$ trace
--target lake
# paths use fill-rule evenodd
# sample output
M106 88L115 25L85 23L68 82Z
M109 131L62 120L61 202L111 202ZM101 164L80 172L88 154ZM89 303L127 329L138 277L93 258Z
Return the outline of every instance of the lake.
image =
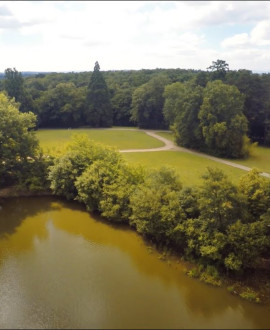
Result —
M1 201L0 216L0 328L84 328L105 329L164 328L237 329L270 328L270 307L253 304L232 295L223 288L215 288L188 277L184 274L185 265L174 258L163 260L158 252L147 243L134 231L127 227L113 225L98 218L85 211L84 207L75 202L69 202L53 197L30 197L26 198L12 198Z

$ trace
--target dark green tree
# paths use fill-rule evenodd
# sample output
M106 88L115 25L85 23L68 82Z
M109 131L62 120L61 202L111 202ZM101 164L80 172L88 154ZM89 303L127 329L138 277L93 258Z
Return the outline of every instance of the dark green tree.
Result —
M209 152L222 157L237 158L246 157L249 152L249 140L246 134L248 129L247 124L247 120L243 113L244 97L235 86L230 86L223 83L219 80L214 80L216 81L209 82L204 90L203 97L203 101L198 115L204 139Z
M185 87L184 83L176 82L171 84L170 84L165 87L163 95L165 100L164 101L163 111L164 117L166 121L170 126L174 124L176 117L177 116L182 112L184 96L185 94Z
M16 102L20 102L19 101L23 92L23 80L21 72L18 72L15 68L11 69L12 68L7 68L5 71L4 83L4 87L10 97L14 97Z
M213 61L212 60L212 65L207 68L208 71L209 69L212 73L211 74L211 80L224 80L226 75L227 71L229 71L229 66L226 62L226 61L218 59L219 60Z
M175 103L175 116L174 123L171 127L174 132L176 141L179 145L190 148L198 149L202 149L204 144L202 132L198 115L203 98L203 87L193 84L195 83L191 81L183 84L181 89L181 97L179 92L178 98ZM166 109L165 105L168 105L170 99L169 94L165 101L164 112ZM170 86L174 85L180 83L175 83Z
M40 127L76 127L82 124L82 117L84 109L85 101L86 91L85 87L81 87L77 88L73 83L63 83L56 84L56 87L49 89L42 94L35 102L36 105L39 110L39 115L38 115Z
M112 105L113 117L113 124L117 126L131 126L135 124L130 121L131 115L131 107L133 88L130 87L128 83L126 83L121 86L117 88L111 100Z
M168 127L167 126L164 119L163 111L164 99L163 95L164 89L168 82L168 78L163 75L152 77L148 83L144 84L139 87L133 92L132 99L132 109L131 111L132 115L131 119L137 123L140 128L151 128L155 129Z
M112 110L108 88L104 78L100 70L99 62L95 62L94 70L91 76L89 84L86 98L85 115L85 120L86 124L95 127L108 127L112 126L113 121L112 116Z
M248 121L248 135L252 140L260 143L264 143L265 139L265 128L266 110L267 106L265 101L269 98L269 87L266 86L266 81L259 74L254 74L248 70L239 70L237 71L230 71L226 76L226 82L237 87L241 93L245 95L245 98L243 112L246 117Z
M14 97L16 102L20 103L20 111L23 112L33 111L33 101L31 96L24 86L24 81L21 72L18 72L15 68L11 69L12 68L9 68L5 70L4 85L4 87L10 97Z

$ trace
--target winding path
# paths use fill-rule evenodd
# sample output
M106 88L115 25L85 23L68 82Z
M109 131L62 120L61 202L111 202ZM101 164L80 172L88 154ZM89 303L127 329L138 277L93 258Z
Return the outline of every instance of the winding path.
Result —
M216 157L208 155L207 154L195 151L181 147L177 146L171 141L163 137L159 136L156 132L161 132L161 131L139 130L137 131L142 131L146 133L148 135L157 139L161 141L165 144L163 147L147 149L133 149L121 150L119 151L123 153L134 152L146 152L167 151L169 150L174 151L179 151L189 153L195 155L215 161L230 166L247 171L248 171L252 170L249 167L231 162L231 161L226 160ZM262 171L261 175L265 177L270 178L270 174ZM168 131L163 131L166 132L170 132Z

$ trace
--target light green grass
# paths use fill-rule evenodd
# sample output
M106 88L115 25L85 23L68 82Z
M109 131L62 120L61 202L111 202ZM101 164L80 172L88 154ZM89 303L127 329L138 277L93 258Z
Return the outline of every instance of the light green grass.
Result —
M40 142L41 147L45 150L49 149L50 151L55 152L59 152L59 149L64 150L66 145L70 140L72 134L85 134L91 139L97 142L114 147L120 150L127 149L155 148L160 147L164 145L164 143L154 138L149 136L143 132L130 129L128 130L113 130L91 129L42 129L37 131L37 136Z
M226 159L237 164L239 164L252 168L256 168L261 171L265 172L270 173L270 148L259 146L258 147L254 147L251 152L251 156L247 159L238 159L234 160L230 159ZM174 137L173 133L167 132L157 132L157 134L174 142Z
M265 172L270 173L270 148L259 146L254 148L254 150L252 150L252 154L248 159L242 160L233 160L234 163L236 163L252 168L256 168L261 171Z
M174 134L171 132L156 132L157 134L158 135L167 139L174 142Z
M248 172L235 168L231 167L227 165L223 164L195 155L187 153L174 151L161 151L159 152L151 152L147 153L143 152L139 153L123 153L123 157L130 163L137 165L141 165L145 166L149 168L158 168L162 166L168 166L173 167L180 177L181 181L184 185L195 185L200 184L204 181L201 177L206 171L207 167L219 168L226 174L233 183L238 183L240 177Z

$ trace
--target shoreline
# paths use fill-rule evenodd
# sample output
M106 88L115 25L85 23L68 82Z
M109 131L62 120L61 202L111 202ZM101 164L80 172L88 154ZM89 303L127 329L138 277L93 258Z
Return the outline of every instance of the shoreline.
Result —
M186 272L186 275L204 283L216 287L223 287L224 289L229 291L232 295L239 296L240 299L244 299L249 301L252 303L261 305L269 305L270 301L270 297L269 282L265 272L269 273L268 272L270 265L270 260L264 260L266 264L262 267L258 267L256 274L252 274L249 279L244 277L240 279L228 277L224 274L220 274L219 280L221 281L219 285L216 285L216 280L210 276L208 280L204 280L202 277L206 272L197 272L199 265L195 262L184 260L190 264L190 272ZM14 197L38 197L55 196L52 192L48 190L38 191L31 191L27 189L21 189L17 186L8 186L10 187L0 188L0 209L1 207L1 200ZM170 256L177 257L181 257L171 250L165 258ZM242 296L246 292L247 297ZM196 275L192 274L195 269ZM252 295L248 294L252 292Z
M28 189L22 189L16 186L8 186L10 187L1 188L0 191L0 202L2 198L3 199L13 197L26 197L45 196L51 196L53 195L51 191L47 190L37 191L31 191Z

